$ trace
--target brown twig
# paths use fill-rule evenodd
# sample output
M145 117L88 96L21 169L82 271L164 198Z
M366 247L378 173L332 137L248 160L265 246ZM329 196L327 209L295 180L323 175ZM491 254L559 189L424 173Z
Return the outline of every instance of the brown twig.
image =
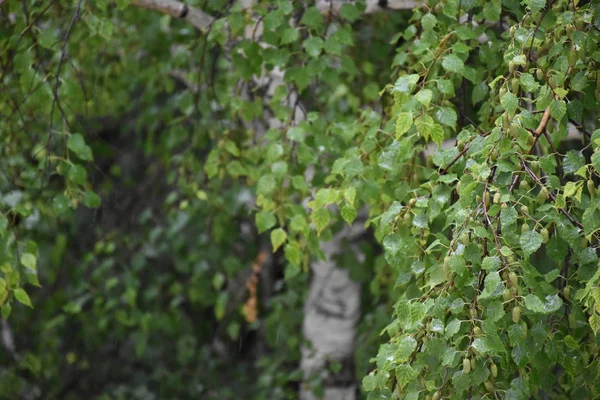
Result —
M545 110L540 122L540 123L534 132L536 136L539 136L544 132L550 118L550 107L547 107Z
M438 173L441 175L445 175L452 166L468 151L468 147L466 146L465 146L462 151L461 150L448 165Z
M522 168L532 179L540 188L547 188L535 174L527 166L524 159L520 158ZM562 214L575 226L582 229L584 228L583 224L570 215L564 208L559 208ZM548 189L548 194L553 202L556 202L556 195Z

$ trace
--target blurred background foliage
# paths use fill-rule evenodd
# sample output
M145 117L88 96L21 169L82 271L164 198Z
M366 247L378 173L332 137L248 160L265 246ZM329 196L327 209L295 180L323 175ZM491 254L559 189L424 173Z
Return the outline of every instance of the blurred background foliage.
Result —
M128 1L0 1L0 214L2 295L3 333L14 338L14 347L6 339L0 353L0 398L106 399L227 398L288 399L297 397L303 301L309 275L289 266L281 250L264 260L256 321L243 312L248 296L246 285L254 264L270 251L269 239L255 230L253 187L256 177L232 172L237 165L211 170L211 149L226 148L235 156L237 143L252 139L246 123L265 112L259 98L243 98L235 87L257 66L237 58L223 43L228 30L215 28L206 35L179 20L130 6ZM299 41L292 41L289 54L273 54L295 69L307 87L301 98L329 122L348 123L363 105L378 106L380 89L388 82L396 44L389 42L406 21L403 13L386 13L358 21L336 20L349 45L341 46L333 68L321 73L334 58L307 59ZM393 299L394 273L387 268L374 241L366 240L363 246L369 261L343 260L355 279L365 282L356 358L357 379L368 371L368 361L378 349L380 330L387 324ZM217 16L232 5L220 0L187 2ZM328 164L346 148L328 143ZM321 72L304 77L308 61ZM267 15L273 4L267 2L256 9ZM315 148L326 143L310 143Z

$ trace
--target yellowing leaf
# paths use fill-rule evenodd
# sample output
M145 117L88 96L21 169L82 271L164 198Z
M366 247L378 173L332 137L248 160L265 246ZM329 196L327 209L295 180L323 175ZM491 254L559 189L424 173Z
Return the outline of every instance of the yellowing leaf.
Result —
M287 238L287 234L283 229L279 228L273 230L270 235L273 250L273 253L276 252L279 247L284 243Z

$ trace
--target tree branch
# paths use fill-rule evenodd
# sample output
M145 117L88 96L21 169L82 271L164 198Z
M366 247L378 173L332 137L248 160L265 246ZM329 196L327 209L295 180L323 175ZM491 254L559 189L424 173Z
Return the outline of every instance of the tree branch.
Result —
M196 8L189 6L182 2L175 0L133 0L131 4L141 7L167 14L173 17L181 19L189 23L201 31L205 32L214 21L214 17Z
M423 1L405 0L366 0L365 3L366 7L364 13L367 14L374 13L386 10L409 10L418 6ZM343 4L352 4L356 2L345 0L317 0L316 5L317 9L323 13L331 12L336 13L340 10Z
M140 7L156 11L186 21L204 33L216 18L196 8L176 0L133 0L131 4ZM408 10L417 6L422 2L411 0L367 0L366 5L365 14L379 12L385 10ZM323 13L338 13L343 4L352 4L352 1L344 0L318 0L316 5L318 10Z

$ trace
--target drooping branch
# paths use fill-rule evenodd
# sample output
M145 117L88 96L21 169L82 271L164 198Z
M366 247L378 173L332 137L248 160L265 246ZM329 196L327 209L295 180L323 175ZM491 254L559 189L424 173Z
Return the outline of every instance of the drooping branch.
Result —
M133 0L131 4L140 7L156 11L186 21L204 33L216 18L194 7L188 5L183 2L175 0ZM373 13L388 10L408 10L417 6L422 2L411 0L366 0L365 14ZM352 4L347 0L318 0L316 4L317 9L323 13L338 13L343 4Z

